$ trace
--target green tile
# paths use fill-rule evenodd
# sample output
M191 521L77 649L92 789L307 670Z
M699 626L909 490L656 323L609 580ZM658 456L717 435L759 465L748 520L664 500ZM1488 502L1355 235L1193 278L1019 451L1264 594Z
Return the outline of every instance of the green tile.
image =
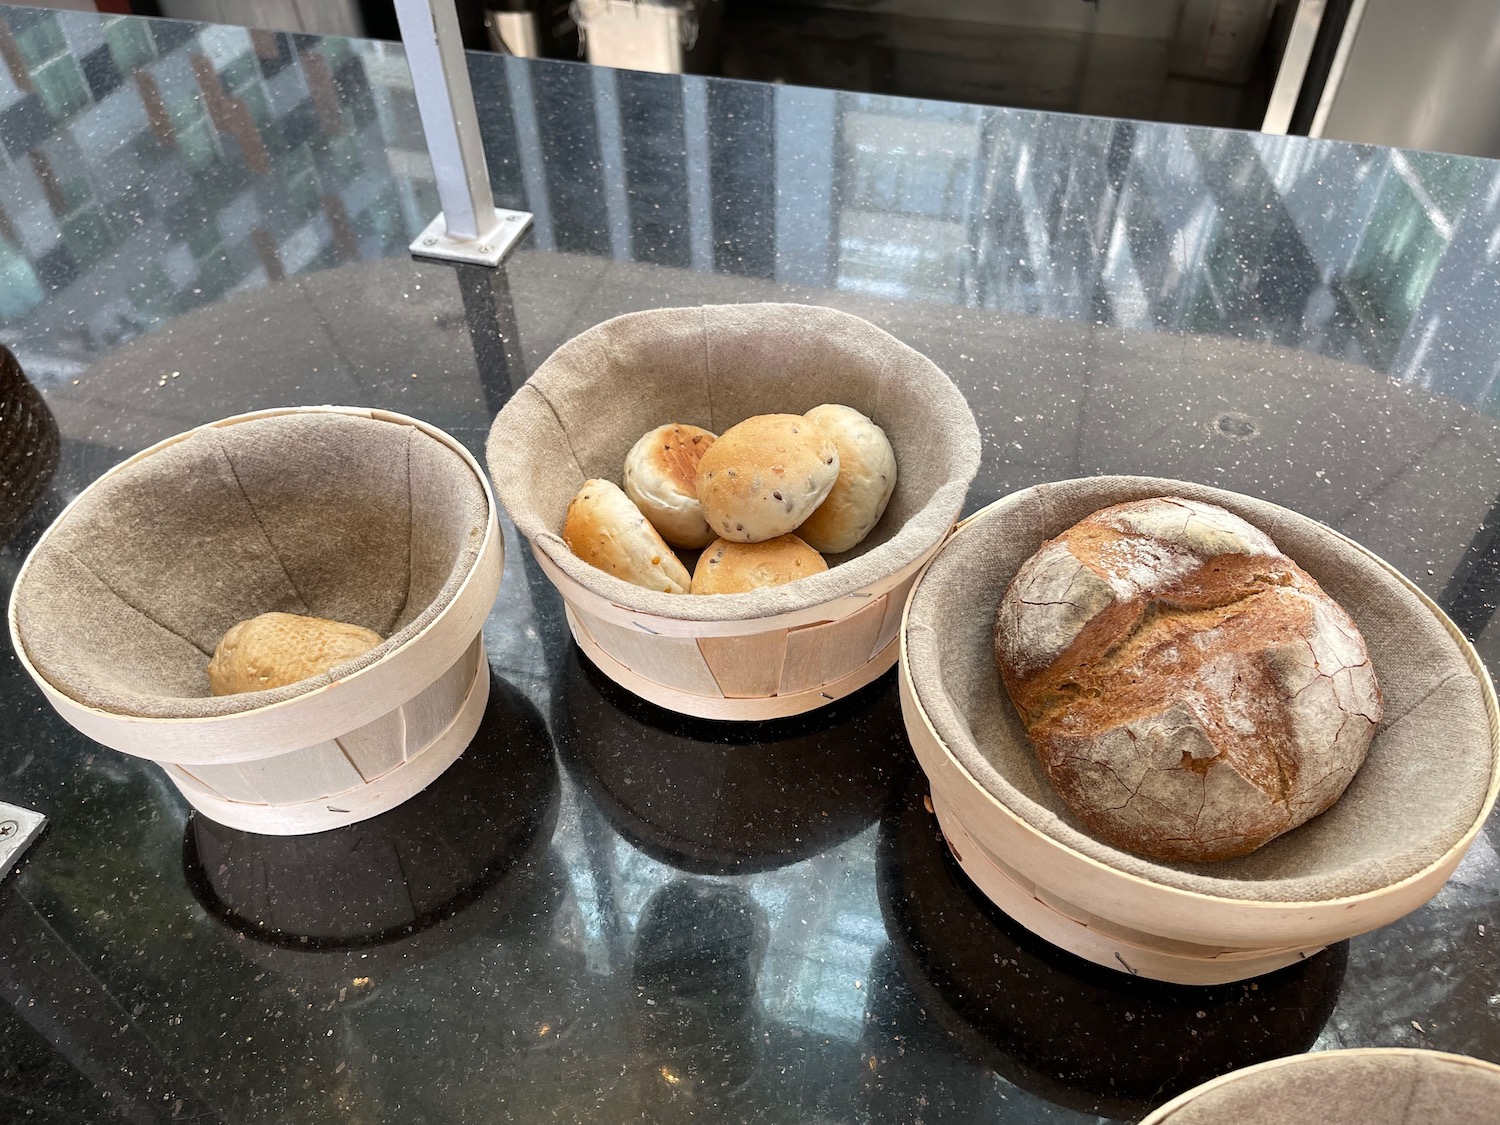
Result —
M224 87L233 94L240 95L244 87L255 82L258 75L258 65L252 53L246 52L233 60L219 70L220 79Z
M199 122L186 128L178 128L177 133L177 148L188 168L194 171L200 171L211 166L221 158L214 134L206 122Z
M34 77L36 67L67 52L67 45L54 14L48 14L37 21L16 37L21 53L32 69Z
M55 120L64 121L91 103L92 99L83 75L77 62L72 56L64 56L32 71L32 77L37 93Z
M207 112L201 96L195 89L193 93L175 98L167 104L167 111L174 127L179 131L190 128L207 120Z
M122 73L128 73L150 62L155 57L154 44L143 20L126 18L111 23L105 30L105 38L116 65Z
M259 83L255 83L241 91L240 96L244 98L251 116L260 131L264 134L269 130L273 120L273 116L263 89Z
M4 239L0 239L0 323L12 323L41 303L45 294L32 266L19 249Z
M62 182L60 188L64 206L64 214L68 214L89 203L93 198L92 186L85 176L77 176Z
M79 212L62 222L63 240L80 266L85 268L92 265L107 255L118 244L104 218L94 207Z

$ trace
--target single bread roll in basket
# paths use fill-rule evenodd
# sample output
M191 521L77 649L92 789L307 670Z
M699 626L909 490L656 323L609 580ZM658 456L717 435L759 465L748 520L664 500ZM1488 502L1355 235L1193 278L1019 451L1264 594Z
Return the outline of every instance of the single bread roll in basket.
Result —
M799 526L798 535L812 547L826 554L840 554L859 544L875 526L888 505L897 480L897 464L891 445L883 430L869 418L850 407L826 403L803 415L831 437L838 447L839 471L835 484L822 504Z
M640 438L626 456L623 471L623 490L669 544L684 548L702 548L714 540L715 534L708 524L698 498L696 480L699 462L717 438L711 432L692 425L668 424L653 429Z
M1002 677L1053 788L1085 825L1108 843L1158 859L1184 861L1218 860L1245 854L1332 806L1362 764L1382 714L1381 693L1360 632L1344 610L1261 531L1219 507L1182 498L1157 498L1106 507L1045 543L1018 571L1000 602L995 627L996 655Z
M591 479L584 482L568 505L562 536L569 549L583 561L626 581L648 589L680 594L687 594L691 579L685 567L629 497L610 480Z
M207 668L211 693L216 696L274 689L321 674L378 646L384 638L368 628L323 618L279 612L268 612L235 624L223 635Z
M838 449L832 438L800 415L772 414L751 417L728 429L698 462L697 492L710 526L719 537L736 542L761 542L794 531L828 495L839 475Z
M701 555L693 575L691 590L692 594L723 594L740 593L764 587L782 584L828 570L826 560L796 535L788 534L759 543L736 543L721 539L714 542Z

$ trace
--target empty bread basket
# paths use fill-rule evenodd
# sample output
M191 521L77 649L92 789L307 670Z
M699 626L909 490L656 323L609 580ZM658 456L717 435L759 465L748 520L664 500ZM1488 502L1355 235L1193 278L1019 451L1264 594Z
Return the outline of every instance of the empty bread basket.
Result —
M1220 983L1255 976L1303 959L1327 945L1385 925L1426 903L1454 871L1493 807L1500 784L1500 709L1483 662L1457 629L1415 585L1363 548L1316 521L1264 501L1187 482L1142 477L1102 477L1040 485L1007 496L965 520L916 582L902 628L902 702L907 731L931 785L933 806L956 859L984 894L1021 924L1065 950L1119 971L1185 984ZM1044 543L1092 512L1117 503L1167 494L1220 505L1262 529L1346 609L1364 636L1385 696L1385 714L1363 767L1333 807L1246 856L1207 864L1155 861L1108 845L1085 830L1060 801L1043 773L995 668L993 633L997 604L1018 567Z
M980 461L979 432L964 397L946 375L918 352L859 317L825 308L785 304L751 304L653 310L621 316L586 331L557 350L501 411L488 438L487 460L500 499L566 603L570 628L584 654L611 679L653 703L684 713L716 719L751 720L798 714L829 704L872 681L895 663L900 610L917 571L938 547L958 514ZM895 452L899 475L889 506L869 536L849 553L829 556L830 570L786 585L727 595L673 595L637 587L580 561L560 538L568 502L586 478L620 481L626 454L643 433L670 422L698 425L717 434L751 415L804 412L823 403L840 403L866 414L885 430Z
M307 407L262 411L215 422L157 444L109 471L72 502L31 552L15 584L8 617L15 650L52 705L72 726L109 747L158 762L194 806L216 821L255 833L293 834L333 828L382 813L423 788L461 753L478 727L490 683L481 630L498 590L504 553L489 487L476 462L455 439L415 419L385 411ZM272 610L361 624L385 637L383 644L318 676L279 689L211 696L206 668L219 639L234 623Z

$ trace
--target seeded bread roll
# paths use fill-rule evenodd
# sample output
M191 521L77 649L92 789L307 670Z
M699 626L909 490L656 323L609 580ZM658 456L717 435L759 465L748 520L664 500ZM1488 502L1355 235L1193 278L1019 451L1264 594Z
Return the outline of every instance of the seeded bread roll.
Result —
M697 492L710 526L721 538L737 542L761 542L793 531L823 502L837 479L839 470L838 451L834 440L800 415L773 414L752 417L728 429L698 462Z
M731 594L785 583L828 570L827 564L820 554L795 535L789 534L758 543L737 543L721 539L714 541L701 555L693 574L691 590L692 594Z
M376 632L360 626L322 618L270 611L234 625L221 639L207 670L211 693L216 696L273 689L320 675L337 665L361 655L383 642L383 638Z
M569 503L562 535L566 544L581 560L626 581L645 588L670 593L687 593L690 583L689 573L660 535L625 493L609 480L591 479L585 482Z
M897 468L894 452L883 430L866 416L847 406L825 403L803 416L833 438L839 452L839 474L825 501L799 526L798 533L813 548L828 555L849 551L868 535L884 512L896 484Z
M707 522L697 495L696 478L699 461L716 439L711 432L692 425L668 424L659 427L642 436L627 454L623 472L623 490L670 545L686 548L702 548L716 537Z
M1181 498L1157 498L1104 508L1043 545L1017 572L999 606L994 639L1001 676L1055 791L1089 829L1113 845L1166 861L1209 861L1244 855L1322 812L1336 801L1363 762L1383 711L1380 688L1358 629L1342 608L1260 531L1222 508Z

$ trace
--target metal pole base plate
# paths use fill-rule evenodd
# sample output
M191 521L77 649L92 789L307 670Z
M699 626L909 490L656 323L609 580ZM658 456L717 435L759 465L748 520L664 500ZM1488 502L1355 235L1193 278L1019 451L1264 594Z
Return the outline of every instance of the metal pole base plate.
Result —
M495 267L500 263L532 225L533 215L528 212L495 208L496 226L490 234L477 240L448 237L445 217L441 212L410 245L410 252L416 256Z

